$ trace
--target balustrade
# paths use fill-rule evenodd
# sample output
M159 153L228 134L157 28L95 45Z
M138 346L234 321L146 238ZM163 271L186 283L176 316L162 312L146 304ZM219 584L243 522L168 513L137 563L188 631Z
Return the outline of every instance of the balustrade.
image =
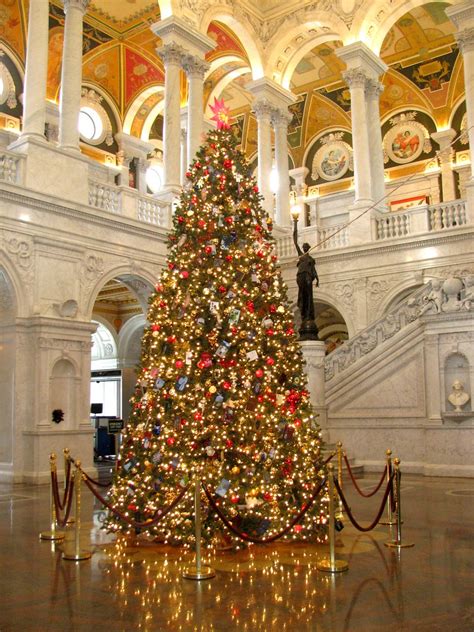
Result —
M465 202L457 199L456 201L448 202L429 207L429 227L430 231L438 231L459 226L467 225L467 216Z
M19 183L20 166L20 162L23 158L17 154L4 151L0 152L0 181L16 184Z
M158 226L167 226L167 218L169 213L169 209L168 205L164 205L153 199L142 197L138 198L137 216L139 221Z
M109 186L102 183L89 180L89 205L96 208L113 213L121 213L121 202L118 188L115 186Z

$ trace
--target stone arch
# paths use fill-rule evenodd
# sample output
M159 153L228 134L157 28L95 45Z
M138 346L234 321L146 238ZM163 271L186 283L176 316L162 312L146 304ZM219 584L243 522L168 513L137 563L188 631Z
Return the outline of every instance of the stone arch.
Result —
M202 18L200 28L201 32L206 33L210 24L214 20L222 21L235 33L248 55L248 59L251 67L253 80L264 77L264 68L261 51L257 44L258 39L239 19L235 17L233 12L229 7L223 6L215 6L209 8L204 14Z
M124 117L123 126L123 133L130 134L133 123L136 116L141 107L149 97L156 93L164 92L164 85L154 85L146 88L136 96L128 108Z
M98 279L90 291L84 310L85 318L92 321L93 309L99 293L106 283L115 278L121 281L137 298L145 314L148 307L148 298L157 280L157 275L153 275L152 271L137 267L132 270L130 265L119 265L110 269Z
M211 112L206 112L206 111L210 104L213 104L214 97L219 98L222 93L231 82L238 77L249 72L250 68L247 66L243 66L243 67L235 69L226 74L216 85L211 92L207 101L205 109L205 115L209 118L211 118Z
M16 359L17 353L17 337L14 326L15 321L18 314L18 305L17 294L10 275L3 265L0 256L0 399L2 407L2 413L0 417L0 472L10 471L14 460L14 450L15 402L14 388L17 365Z
M92 338L93 344L91 354L92 368L96 369L95 364L101 363L101 368L115 368L118 358L118 338L116 333L110 323L99 315L94 314L93 321L99 323L99 327L97 328L96 332L92 334ZM105 365L110 364L110 366Z
M141 135L141 140L149 141L149 137L152 126L156 119L161 113L164 109L164 99L159 102L151 109L146 118L143 125Z
M408 279L391 288L383 298L379 305L373 318L374 321L380 319L394 307L422 286L424 282L412 279Z
M7 291L11 293L11 299L14 306L15 316L20 317L28 317L28 303L25 290L25 283L22 281L10 259L4 253L0 251L0 280L3 276L3 291L0 290L4 296Z
M391 0L380 0L372 3L367 11L359 12L351 28L355 41L359 40L364 42L377 55L379 55L384 40L389 31L395 23L404 15L411 10L429 3L429 0L402 0L396 3L396 6L392 5ZM450 0L446 0L447 4L453 4Z
M136 365L139 359L140 355L139 356L140 346L137 347L137 339L139 338L140 342L143 335L143 331L146 324L146 320L145 315L136 314L125 323L120 332L118 344L118 353L120 360L128 365Z
M327 12L315 11L304 13L304 22L294 15L286 20L271 37L268 44L268 60L266 66L266 74L287 88L292 75L297 65L308 51L320 44L329 41L344 41L344 34L349 32L343 22L335 14L331 15ZM295 41L298 37L302 41Z

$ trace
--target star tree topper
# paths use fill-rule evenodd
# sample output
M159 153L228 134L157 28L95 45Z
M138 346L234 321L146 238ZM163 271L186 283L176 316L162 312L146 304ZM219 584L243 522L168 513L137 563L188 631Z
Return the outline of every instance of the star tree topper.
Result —
M210 105L210 108L215 115L210 119L216 121L217 125L217 129L230 129L230 114L229 116L230 109L225 104L223 99L218 100L215 96L214 99L214 105Z

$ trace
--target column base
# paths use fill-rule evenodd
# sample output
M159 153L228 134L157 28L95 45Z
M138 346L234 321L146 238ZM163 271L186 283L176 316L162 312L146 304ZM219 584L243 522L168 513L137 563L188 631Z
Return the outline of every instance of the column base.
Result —
M349 208L349 220L351 223L348 228L350 245L357 245L366 244L373 241L372 228L372 209L368 210L373 204L373 200L369 199L359 199L352 204Z
M27 133L23 133L12 143L8 147L8 149L14 151L22 148L23 146L32 141L37 142L44 144L48 143L48 142L44 135L39 133L29 132Z

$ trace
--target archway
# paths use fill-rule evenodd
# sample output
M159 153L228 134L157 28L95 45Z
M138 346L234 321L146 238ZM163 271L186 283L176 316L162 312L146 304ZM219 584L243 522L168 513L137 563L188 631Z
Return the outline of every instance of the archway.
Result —
M0 266L0 400L2 404L2 413L0 417L0 478L9 478L12 473L14 457L13 449L14 445L14 430L15 412L14 387L16 368L16 340L15 321L17 313L17 305L16 296L10 278L4 269Z

